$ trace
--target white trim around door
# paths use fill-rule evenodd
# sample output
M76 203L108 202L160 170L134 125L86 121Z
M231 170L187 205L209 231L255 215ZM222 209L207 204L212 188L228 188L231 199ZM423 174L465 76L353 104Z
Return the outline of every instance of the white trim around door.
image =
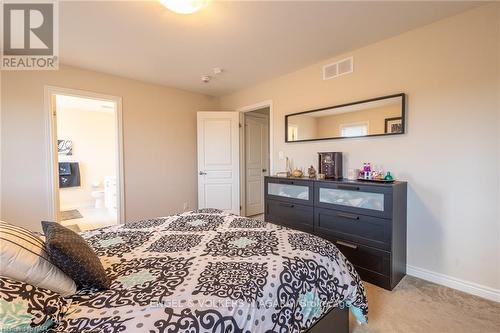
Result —
M240 207L241 205L240 215L246 216L246 182L245 159L245 148L244 113L258 110L269 107L269 175L274 175L275 171L274 170L274 129L273 100L266 100L261 102L238 108L237 111L240 115L240 121L241 125L240 132Z
M51 86L44 86L44 106L46 117L46 126L47 130L46 135L47 177L48 181L47 185L49 202L49 216L51 216L53 221L60 222L59 209L60 211L59 192L58 173L57 133L56 111L54 106L55 98L55 94L101 100L113 101L116 105L116 118L115 122L117 129L116 136L117 177L117 223L125 223L125 205L124 182L123 143L122 104L122 99L121 97L80 90Z

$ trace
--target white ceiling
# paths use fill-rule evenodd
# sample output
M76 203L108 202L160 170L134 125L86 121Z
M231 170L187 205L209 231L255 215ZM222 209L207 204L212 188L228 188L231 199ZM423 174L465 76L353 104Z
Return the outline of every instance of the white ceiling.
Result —
M481 4L477 2L354 2L276 1L272 2L256 1L251 2L215 1L202 11L192 15L178 15L169 11L156 1L70 1L60 3L60 58L62 63L136 79L180 88L212 95L222 95L298 69L333 56L453 15ZM201 82L200 76L205 74L212 75L213 67L221 67L225 71L207 84Z

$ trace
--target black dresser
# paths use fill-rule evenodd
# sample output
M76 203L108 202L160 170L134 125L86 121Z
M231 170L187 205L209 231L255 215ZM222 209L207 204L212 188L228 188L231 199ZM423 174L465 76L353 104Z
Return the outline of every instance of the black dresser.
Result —
M265 177L265 220L274 223L318 235L333 242L355 267L363 280L384 288L392 290L406 274L407 190L407 183L398 181L388 184L338 180L312 180L305 178L291 178Z

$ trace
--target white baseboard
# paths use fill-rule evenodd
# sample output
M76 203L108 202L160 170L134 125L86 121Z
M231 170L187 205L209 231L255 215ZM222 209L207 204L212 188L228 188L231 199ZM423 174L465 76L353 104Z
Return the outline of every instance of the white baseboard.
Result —
M489 287L468 281L463 280L439 273L434 272L424 269L408 265L407 266L407 274L415 277L441 285L490 300L496 302L500 302L500 290Z

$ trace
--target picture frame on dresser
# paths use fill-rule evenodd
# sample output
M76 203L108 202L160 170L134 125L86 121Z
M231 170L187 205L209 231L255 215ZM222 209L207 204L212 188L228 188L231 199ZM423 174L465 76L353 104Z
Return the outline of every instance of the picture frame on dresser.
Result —
M407 212L407 183L400 181L389 183L374 183L345 180L324 180L301 178L281 178L269 176L265 178L265 220L277 224L314 234L331 241L353 264L363 280L389 290L393 289L406 274Z

